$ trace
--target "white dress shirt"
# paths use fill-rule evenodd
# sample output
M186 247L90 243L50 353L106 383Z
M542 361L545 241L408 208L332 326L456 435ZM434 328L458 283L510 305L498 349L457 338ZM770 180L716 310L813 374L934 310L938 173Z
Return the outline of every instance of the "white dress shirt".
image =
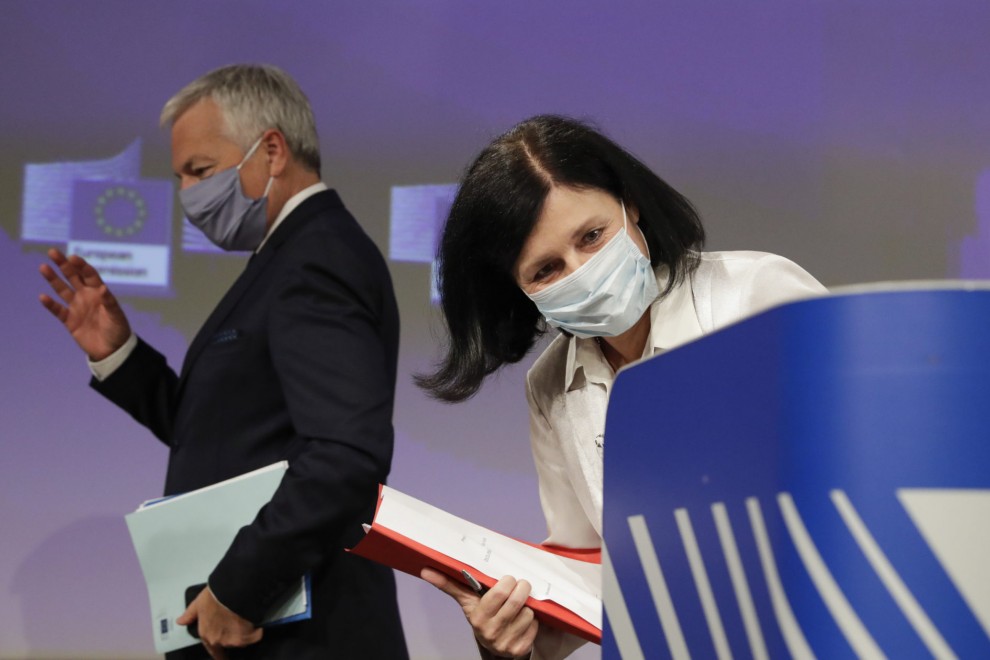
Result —
M549 532L545 543L579 548L600 547L602 535L604 429L608 397L615 375L594 338L584 339L562 334L551 343L527 374L526 390L530 413L531 444L539 480L540 497ZM683 282L650 306L651 331L642 356L648 358L777 305L827 293L826 289L798 265L782 257L760 252L703 252L697 269ZM532 655L537 660L565 657L583 642L577 638L542 628ZM661 291L666 284L667 276L665 267L656 273Z

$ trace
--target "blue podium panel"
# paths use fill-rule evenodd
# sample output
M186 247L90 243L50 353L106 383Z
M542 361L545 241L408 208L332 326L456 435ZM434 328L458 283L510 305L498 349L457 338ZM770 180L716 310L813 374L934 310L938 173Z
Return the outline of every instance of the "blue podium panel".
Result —
M606 564L604 658L756 657L990 657L990 289L944 288L876 291L827 297L782 306L624 371L615 380L606 425L604 532L611 572Z

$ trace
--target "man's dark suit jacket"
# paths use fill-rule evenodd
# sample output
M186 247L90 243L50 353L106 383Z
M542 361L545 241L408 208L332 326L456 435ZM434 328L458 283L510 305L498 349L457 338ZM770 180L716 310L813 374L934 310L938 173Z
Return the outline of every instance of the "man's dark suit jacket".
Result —
M111 377L91 385L149 429L170 448L165 494L186 492L286 459L290 466L276 494L252 524L242 529L208 580L219 601L256 624L278 596L308 571L312 574L312 620L266 628L262 642L230 656L266 658L407 658L398 612L392 571L344 552L362 534L361 523L372 520L378 484L387 478L393 449L392 417L398 342L398 314L391 282L383 257L332 190L308 197L278 226L205 323L189 349L178 377L160 354L143 341ZM203 657L199 645L174 657Z

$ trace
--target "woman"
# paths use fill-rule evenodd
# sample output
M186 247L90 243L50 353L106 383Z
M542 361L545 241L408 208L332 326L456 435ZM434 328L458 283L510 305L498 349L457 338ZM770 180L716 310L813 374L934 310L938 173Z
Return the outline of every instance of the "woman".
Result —
M485 148L466 172L448 218L439 251L441 305L450 341L437 372L418 379L419 384L441 400L457 402L476 394L484 379L505 364L519 361L550 326L561 330L527 374L532 446L551 544L573 547L597 547L601 541L604 428L608 394L617 371L633 361L662 352L779 303L825 293L823 285L794 263L775 255L753 252L701 253L705 232L691 203L625 150L583 123L557 116L536 116L517 125ZM541 630L524 602L530 585L505 577L484 598L429 569L422 576L459 601L485 654L514 657L564 657L580 642L553 630Z

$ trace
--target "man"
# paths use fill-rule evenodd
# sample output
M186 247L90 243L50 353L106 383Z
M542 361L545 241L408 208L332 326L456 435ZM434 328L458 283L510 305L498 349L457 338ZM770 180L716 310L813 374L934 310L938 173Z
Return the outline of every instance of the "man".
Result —
M393 446L392 416L398 340L398 315L391 282L382 256L333 192L320 182L320 160L314 120L306 97L291 78L274 67L236 65L215 70L189 84L164 105L161 121L171 126L173 168L180 183L180 200L187 217L222 248L255 251L244 272L225 295L192 342L178 376L162 356L132 333L124 313L93 267L79 257L48 252L63 277L47 264L40 267L56 296L41 295L41 303L61 321L87 355L94 375L90 385L147 427L170 448L165 494L187 492L284 459L290 466L271 502L238 535L178 624L196 623L204 645L174 654L179 657L324 658L407 658L391 571L344 552L374 513L378 485L388 474ZM308 571L312 578L312 619L263 629L257 627L270 605Z

